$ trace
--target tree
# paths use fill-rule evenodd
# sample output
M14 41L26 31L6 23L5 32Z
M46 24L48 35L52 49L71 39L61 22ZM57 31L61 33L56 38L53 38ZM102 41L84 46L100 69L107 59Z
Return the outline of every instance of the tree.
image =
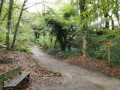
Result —
M80 26L82 26L83 35L82 33L83 39L83 57L87 57L87 22L85 23L83 23L86 17L86 15L84 15L84 13L86 10L85 4L86 0L80 0L79 4L80 8L81 22L81 24L84 24Z
M0 7L0 17L1 19L2 10L4 2L4 0L1 0Z
M120 26L119 19L120 21L119 14L119 3L120 1L118 0L116 0L115 3L116 8L115 6L113 10L113 11L116 16L118 23L118 28Z
M51 28L52 26L52 30L50 34L56 37L56 43L58 41L60 45L61 50L64 51L66 50L67 42L67 30L62 28L63 27L62 23L58 20L52 19L53 18L49 19L51 18L46 18L45 20L48 26L49 24Z
M6 27L8 31L7 30L6 37L6 42L7 48L5 49L9 50L10 48L10 43L9 45L10 37L9 39L11 25L12 14L13 6L13 2L15 1L11 0L9 2L9 4L8 17L7 27Z
M20 12L19 18L16 24L15 28L15 32L13 42L11 47L13 50L15 43L17 34L19 26L20 21L22 16L25 5L28 0L24 0L21 11Z

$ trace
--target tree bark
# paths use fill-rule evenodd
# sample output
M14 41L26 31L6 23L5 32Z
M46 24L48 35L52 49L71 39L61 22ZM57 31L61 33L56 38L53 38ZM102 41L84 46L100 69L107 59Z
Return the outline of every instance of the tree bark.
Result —
M116 0L116 15L118 23L118 28L120 26L119 19L119 0Z
M11 47L13 50L16 40L16 38L19 26L20 21L24 10L25 5L28 0L24 0L21 11L20 12L19 18L15 28L15 32L12 45Z
M112 26L112 30L114 30L115 26L114 28L115 24L114 26L114 21L112 15L110 16L109 14L110 19L111 17Z
M6 49L9 50L10 48L10 43L9 45L10 38L9 37L11 24L12 15L13 5L13 0L10 0L9 3L8 18L8 20L6 29L8 30L6 34L6 45L7 45Z
M2 10L4 2L4 0L1 0L0 7L0 17L1 19Z
M85 25L85 22L83 26L82 26L83 34L82 33L83 41L83 57L87 57L87 22ZM79 4L80 8L81 20L81 24L83 24L84 21L86 17L84 17L86 16L82 14L84 13L86 9L85 8L85 4L86 0L80 0Z
M105 28L108 28L109 30L109 20L104 21L106 22ZM107 20L109 15L108 14L108 11L105 15L104 13L104 15Z
M114 30L114 20L112 18L112 30Z
M82 28L84 29L83 32L83 57L87 57L87 28L86 27Z

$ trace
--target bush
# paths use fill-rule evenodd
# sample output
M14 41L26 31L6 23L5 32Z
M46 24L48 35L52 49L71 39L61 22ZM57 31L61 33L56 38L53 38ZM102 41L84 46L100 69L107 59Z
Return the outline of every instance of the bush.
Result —
M37 43L45 49L49 49L54 47L55 45L55 38L54 37L50 38L52 37L48 34L50 33L47 33L46 36L40 36L40 38L39 38Z
M24 45L26 46L21 45L17 45L15 48L15 50L20 51L27 52L25 53L32 54L32 49L30 45Z
M64 52L64 58L68 58L72 56L76 56L79 52L80 51L76 48L72 48L72 50L70 52L69 50Z
M107 52L107 45L105 45L105 41L112 41L112 45L110 45L110 50L111 60L111 64L114 65L120 65L120 54L119 56L120 52L120 30L114 30L112 31L107 31L102 35L97 35L96 32L89 32L88 48L88 52L90 57L96 58L104 60L107 60L108 59Z

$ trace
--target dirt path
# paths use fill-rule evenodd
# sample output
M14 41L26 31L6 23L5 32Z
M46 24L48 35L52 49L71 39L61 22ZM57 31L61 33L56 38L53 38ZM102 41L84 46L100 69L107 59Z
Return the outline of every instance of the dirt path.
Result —
M51 83L44 85L41 86L40 90L120 90L120 80L118 79L112 78L114 77L109 77L103 74L96 72L90 71L86 69L85 69L75 66L70 65L66 63L64 63L46 54L36 46L34 46L33 49L33 53L34 53L33 57L37 60L39 64L45 67L49 70L55 72L61 72L61 73L63 77L64 78L56 79L57 80L51 79L52 83Z

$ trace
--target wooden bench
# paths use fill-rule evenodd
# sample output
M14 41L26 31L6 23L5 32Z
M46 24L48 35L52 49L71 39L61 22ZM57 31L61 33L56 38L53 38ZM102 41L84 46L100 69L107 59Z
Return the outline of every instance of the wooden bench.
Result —
M24 80L30 81L29 80L30 73L28 72L22 73L21 75L21 72L22 68L20 67L18 67L14 69L5 73L1 74L0 75L0 90L5 90L7 88L12 88L13 90L17 90L18 85ZM4 85L4 81L5 81L11 78L16 75L19 74L17 77L12 80L6 85Z

